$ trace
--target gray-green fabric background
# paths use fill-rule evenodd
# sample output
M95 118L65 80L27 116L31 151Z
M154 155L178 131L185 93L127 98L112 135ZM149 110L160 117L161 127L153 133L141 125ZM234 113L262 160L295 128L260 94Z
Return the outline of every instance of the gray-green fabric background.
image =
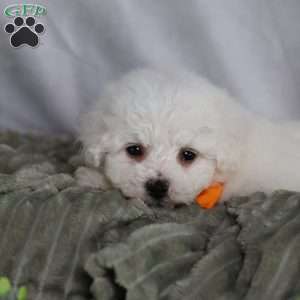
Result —
M9 36L4 30L4 25L12 20L3 15L3 9L8 5L16 2L12 0L0 0L0 128L7 128L58 132L75 131L78 113L97 98L105 81L112 79L133 68L146 65L175 65L183 66L207 77L216 83L228 89L244 103L253 109L271 117L288 119L300 117L300 0L191 0L187 1L175 0L152 1L148 0L58 0L22 1L26 3L37 3L47 6L48 15L39 19L46 27L46 31L41 37L40 47L33 49L26 46L14 50L9 43Z

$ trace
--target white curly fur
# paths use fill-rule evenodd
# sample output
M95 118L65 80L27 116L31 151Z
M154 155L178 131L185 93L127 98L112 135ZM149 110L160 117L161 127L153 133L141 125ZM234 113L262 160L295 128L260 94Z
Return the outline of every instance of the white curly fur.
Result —
M145 191L144 184L149 179L161 176L169 181L170 185L166 202L173 203L191 203L199 192L215 181L225 182L223 201L234 195L245 195L259 190L268 193L276 189L300 190L300 132L298 123L277 124L246 111L240 104L223 90L216 87L206 80L188 72L172 72L142 69L131 72L107 87L100 99L88 113L83 115L80 130L80 138L83 143L87 161L93 167L101 169L114 187L118 188L128 197L136 197L147 201L149 197ZM147 148L147 155L143 161L137 162L128 157L125 150L127 143L141 143ZM189 147L198 151L199 155L191 165L183 167L177 160L178 152L182 147Z

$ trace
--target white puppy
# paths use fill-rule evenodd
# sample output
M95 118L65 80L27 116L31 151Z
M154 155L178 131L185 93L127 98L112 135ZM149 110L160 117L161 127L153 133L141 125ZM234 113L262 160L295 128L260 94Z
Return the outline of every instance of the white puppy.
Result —
M178 74L142 69L130 73L108 87L91 111L83 116L80 131L80 137L83 143L87 162L102 171L114 187L119 188L125 196L139 198L150 204L171 205L182 203L191 203L200 192L215 182L224 182L224 192L222 200L227 199L234 195L244 195L257 191L271 192L276 189L300 190L300 135L295 132L299 126L293 125L283 126L263 119L246 110L236 101L224 91L214 86L206 80L185 72Z

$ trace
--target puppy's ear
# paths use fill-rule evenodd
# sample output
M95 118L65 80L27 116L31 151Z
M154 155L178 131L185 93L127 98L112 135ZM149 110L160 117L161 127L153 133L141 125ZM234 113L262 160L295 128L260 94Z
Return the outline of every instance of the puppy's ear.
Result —
M222 180L226 180L227 177L238 169L241 160L242 146L242 141L239 136L233 134L233 133L229 134L222 135L219 139L217 143L217 152L216 156L217 164L217 171Z
M84 148L83 152L85 161L88 166L96 168L99 168L102 164L104 160L105 154L107 152L103 151L103 148L96 146L84 146Z
M93 111L82 115L80 120L79 135L79 139L83 145L83 154L86 164L91 167L97 168L101 167L103 161L105 156L109 149L109 131L108 129L102 113L97 112Z
M254 118L253 114L243 108L238 101L223 93L217 112L218 114L218 120L216 130L216 146L217 172L225 180L239 169L242 161L243 156L245 153Z
M235 118L228 118L222 123L223 125L220 129L217 140L217 156L216 154L217 162L217 169L219 174L226 180L226 178L238 170L240 166L247 142L247 138L249 134L249 126L248 121L246 117L242 118L237 117Z

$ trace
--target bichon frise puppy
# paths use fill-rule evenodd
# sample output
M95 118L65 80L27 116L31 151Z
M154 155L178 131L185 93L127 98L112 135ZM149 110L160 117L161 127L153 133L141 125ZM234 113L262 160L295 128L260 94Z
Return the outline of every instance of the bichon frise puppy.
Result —
M130 73L113 84L109 85L91 111L83 116L80 128L80 138L83 142L86 159L90 165L101 170L113 187L120 189L125 196L131 198L139 198L150 204L166 205L192 202L199 193L215 182L224 182L224 192L221 200L227 199L234 195L244 195L257 191L271 192L276 189L300 190L300 135L295 132L300 126L276 124L262 118L246 110L222 89L216 87L204 79L186 72L176 74L146 69L141 69Z

